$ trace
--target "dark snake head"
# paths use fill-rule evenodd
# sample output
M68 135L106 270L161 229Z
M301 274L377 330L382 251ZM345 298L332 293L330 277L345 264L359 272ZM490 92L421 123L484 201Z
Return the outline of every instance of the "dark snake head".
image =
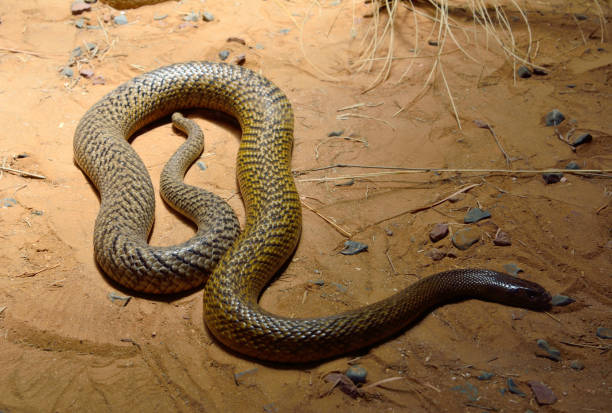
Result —
M497 273L495 278L502 292L495 300L504 304L539 311L550 309L551 305L551 295L541 286L537 283L516 277L507 274Z

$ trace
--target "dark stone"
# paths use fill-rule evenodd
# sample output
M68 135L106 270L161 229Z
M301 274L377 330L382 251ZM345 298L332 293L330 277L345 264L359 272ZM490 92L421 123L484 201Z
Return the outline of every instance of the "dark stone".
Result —
M442 223L437 223L439 224L435 224L429 234L429 237L432 242L436 242L444 238L448 235L449 231L449 229L448 224Z
M532 73L530 69L526 66L523 65L519 67L517 71L517 75L521 78L530 78L532 75Z
M551 301L551 305L556 306L565 306L575 302L575 300L567 296L561 295L556 295L552 297Z
M554 394L551 389L544 384L540 382L534 381L528 381L528 384L532 391L538 404L541 405L549 405L554 403L557 401L557 397Z
M490 380L494 375L494 373L486 372L483 371L477 378L478 380L485 381Z
M533 74L540 76L545 76L549 73L548 72L542 69L538 68L534 68L533 70Z
M563 122L565 120L565 116L557 109L554 109L546 115L545 120L546 126L556 126Z
M475 243L479 241L481 236L481 232L476 228L470 227L461 229L455 232L452 238L452 242L454 246L460 250L466 250Z
M222 61L226 60L229 56L230 55L230 51L228 50L223 50L219 52L219 57Z
M545 350L547 354L546 357L554 361L560 361L561 359L561 354L559 350L549 345L546 340L540 339L537 340L537 345L541 348Z
M347 240L344 244L344 248L340 253L344 255L354 255L364 251L367 251L368 247L369 246L365 244L357 241Z
M612 337L612 329L604 327L598 327L596 333L597 336L601 338L607 339L611 339Z
M329 132L327 136L330 137L337 137L342 136L342 135L344 132L344 130L340 130L336 131L333 131Z
M210 13L205 11L202 15L203 20L207 22L210 22L214 20L214 15Z
M446 252L440 249L434 248L425 253L426 256L430 257L433 261L438 261L442 259L446 256Z
M71 11L72 15L78 15L86 11L90 11L92 6L80 0L75 0L71 5Z
M464 223L474 223L487 218L491 218L491 213L485 210L481 210L480 208L472 208L474 209L470 209L464 218Z
M493 241L494 245L501 246L508 246L512 245L510 235L506 232L500 230L498 230Z
M518 386L511 377L507 379L507 384L508 390L512 393L517 395L521 397L525 397L526 395Z
M353 381L353 383L357 384L366 382L367 372L367 371L364 367L357 365L356 366L352 366L348 368L346 372L346 376Z
M582 168L576 163L577 162L572 161L566 165L565 169L578 170Z
M578 146L592 141L592 135L588 133L584 133L586 134L582 134L571 143L571 146L576 147Z
M558 183L564 175L561 173L545 173L541 175L546 184L551 184Z
M584 365L581 361L577 360L573 360L570 364L570 367L575 370L583 370L585 366Z

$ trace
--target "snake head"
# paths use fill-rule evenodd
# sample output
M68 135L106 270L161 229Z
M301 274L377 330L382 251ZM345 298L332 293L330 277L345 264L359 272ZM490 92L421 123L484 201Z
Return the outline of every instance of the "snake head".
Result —
M550 309L551 305L551 296L548 291L538 284L521 278L514 277L507 275L512 279L506 283L505 287L511 291L507 296L511 300L508 304L533 310L541 311Z

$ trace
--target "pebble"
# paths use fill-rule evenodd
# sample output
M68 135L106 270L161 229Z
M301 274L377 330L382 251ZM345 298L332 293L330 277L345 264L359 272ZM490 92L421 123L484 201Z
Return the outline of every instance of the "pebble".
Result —
M581 168L576 162L572 161L566 165L565 169L578 170L582 169Z
M160 15L155 15L154 18L155 21L158 21L166 19L168 16L168 14L164 14Z
M479 241L481 236L480 230L476 228L464 228L455 232L452 238L452 242L454 246L460 250L466 250L475 243Z
M488 372L483 371L477 378L478 380L485 381L490 380L494 375L494 373Z
M554 126L558 125L564 121L565 117L558 109L554 109L546 115L545 120L546 126Z
M311 284L319 286L323 286L325 285L325 281L321 279L316 279L318 280L309 280L308 282Z
M592 141L592 135L588 133L584 133L586 134L582 134L571 143L571 146L576 147L583 144L588 143Z
M354 255L368 250L368 245L365 244L357 241L347 240L344 244L344 248L340 253L344 255Z
M527 385L528 384L532 391L535 397L536 401L540 405L547 405L554 404L557 400L557 398L549 387L544 384L540 382L534 381L528 381Z
M385 232L387 236L393 236L394 234L394 233L391 229L387 228L385 228Z
M432 242L436 242L444 238L448 235L449 231L449 227L448 224L442 223L437 223L439 224L435 224L429 234L429 237Z
M517 73L520 78L529 78L533 75L532 74L531 70L527 67L523 65L518 68Z
M534 68L533 70L533 74L540 76L544 76L548 74L545 70L537 68Z
M210 13L205 11L202 15L203 20L207 22L210 22L214 20L214 15Z
M472 208L474 209L470 209L464 218L464 223L474 223L482 220L488 218L492 217L491 216L490 212L485 210L481 210L480 208Z
M85 26L85 22L83 18L81 18L75 21L75 26L80 29L84 28Z
M367 371L364 367L357 365L348 368L345 374L355 384L366 383Z
M113 18L114 23L118 25L124 25L128 23L128 20L125 14L120 14Z
M576 301L572 298L564 295L554 295L551 300L551 304L554 306L566 306Z
M583 370L585 366L584 365L581 361L577 360L573 360L570 364L570 367L575 370Z
M226 60L229 56L230 52L229 50L223 50L219 52L219 57L222 61Z
M553 184L559 182L563 177L563 173L545 173L541 175L546 184Z
M103 76L99 75L97 76L95 76L92 80L92 84L95 85L105 85L105 80Z
M601 338L607 339L611 339L612 337L612 329L604 327L598 327L596 331L596 335Z
M507 232L499 230L497 232L493 241L494 245L501 246L508 246L512 245L510 236Z
M244 39L237 37L229 37L228 39L227 37L227 42L233 42L238 43L242 45L246 45L246 41Z
M332 282L331 285L333 285L339 292L343 293L347 292L347 287L343 285L338 283Z
M448 199L451 203L455 203L461 201L466 197L465 193L461 192L463 193L456 194L452 196L449 198Z
M285 35L289 33L291 29L287 28L283 28L285 29L280 29L279 32L280 34Z
M86 11L90 11L92 6L80 0L75 0L71 5L71 11L72 15L78 15Z
M76 58L81 56L83 52L82 48L79 46L72 50L71 55L71 57Z
M198 14L194 12L191 12L189 13L183 17L183 20L186 21L196 22L200 19L199 18Z
M465 385L458 385L451 388L451 390L460 392L467 396L467 397L470 401L475 402L479 399L478 391L477 387L468 382L467 381Z
M17 203L16 199L12 198L3 198L1 199L0 200L0 207L5 208L12 207L17 204Z
M575 14L575 16L577 20L581 20L583 21L588 19L588 16L587 16L583 14Z
M519 267L514 263L507 263L509 264L504 264L503 267L506 272L511 275L516 276L519 274L517 273L523 272L523 269Z
M447 255L445 251L440 249L434 248L425 253L425 255L435 261L438 261L442 259Z
M508 390L512 393L517 395L521 397L525 397L526 395L518 386L511 377L507 379L507 384Z
M342 135L344 132L344 130L336 130L338 131L333 131L329 132L327 136L330 137L337 137L342 136Z
M120 305L124 307L128 304L132 297L130 296L123 296L114 292L109 292L108 294L108 298L110 299L112 303L115 303L116 301L120 301Z
M201 169L199 170L205 171L207 168L206 164L202 161L199 161L195 164Z
M549 345L546 340L542 339L538 339L536 342L538 346L546 351L547 353L546 357L552 359L550 360L559 361L561 360L561 354L559 350Z
M259 50L261 50L265 48L265 46L264 45L260 43L256 43L255 48Z
M65 68L62 68L60 73L64 76L67 77L73 77L74 73L73 69L68 67L63 67Z
M246 61L246 56L243 54L242 54L235 57L232 63L236 65L243 65Z
M84 77L86 78L90 78L93 77L94 73L95 72L91 69L89 68L82 68L79 70L79 74Z

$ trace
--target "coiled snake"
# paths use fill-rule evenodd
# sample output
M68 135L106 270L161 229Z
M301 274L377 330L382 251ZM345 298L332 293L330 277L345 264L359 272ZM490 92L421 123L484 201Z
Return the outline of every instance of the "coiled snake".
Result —
M537 284L501 273L481 269L455 270L426 277L387 299L358 309L326 317L301 319L281 317L264 310L257 304L261 291L295 249L301 230L301 206L290 169L293 134L293 115L289 101L279 88L263 77L246 68L219 63L192 62L164 67L130 80L105 96L84 115L77 127L74 140L74 158L100 191L101 204L94 231L95 257L107 275L130 289L163 294L194 288L205 281L205 272L213 270L204 288L204 319L209 329L222 343L242 354L265 360L288 362L301 362L327 358L370 345L397 332L431 308L449 301L476 298L539 310L549 307L550 295ZM144 165L126 140L145 124L181 109L202 107L222 110L236 117L242 127L242 138L237 159L238 182L246 208L246 224L240 235L235 216L229 207L207 192L181 184L182 174L202 149L192 149L188 156L181 149L174 155L162 176L162 192L167 186L166 198L196 222L199 231L193 239L175 247L149 247L146 239L153 221L154 197L151 182ZM175 114L175 119L183 129L188 128L180 116ZM193 148L190 137L184 145Z

